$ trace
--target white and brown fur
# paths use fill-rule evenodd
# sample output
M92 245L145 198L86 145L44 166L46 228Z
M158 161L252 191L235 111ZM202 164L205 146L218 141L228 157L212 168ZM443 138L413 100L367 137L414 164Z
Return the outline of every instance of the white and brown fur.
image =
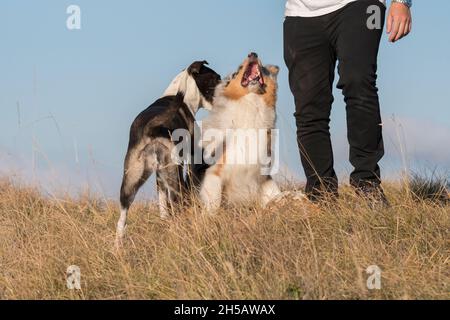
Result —
M203 121L202 128L203 133L210 129L220 130L233 129L265 129L270 138L270 130L275 128L277 91L277 76L280 68L271 65L263 66L255 53L251 53L234 74L223 81L216 91L213 108L208 117ZM223 143L222 155L215 155L216 161L206 172L201 186L200 197L207 213L212 213L219 208L223 200L233 203L255 201L264 207L272 200L281 194L280 189L270 175L261 175L261 164L257 163L240 164L230 163L229 159L234 159L233 154L241 152L226 144L226 139L215 139L214 142L203 141L203 147L207 150L217 152L216 144ZM254 63L258 63L259 77L247 84L243 81L248 78L248 73ZM250 148L245 151L250 152L267 146L258 146L258 148ZM267 145L270 153L271 144L269 138Z
M171 138L172 132L177 129L186 129L193 136L195 121L195 115L200 107L211 108L216 87L220 82L220 76L214 71L206 66L207 61L196 61L188 68L177 75L166 90L162 97L138 115L131 126L128 150L125 158L124 171L120 194L121 211L117 227L117 245L121 242L124 235L128 211L139 189L146 181L152 173L156 172L156 179L160 213L163 218L168 216L174 206L182 201L189 186L196 178L196 173L192 166L190 174L184 175L184 166L174 162L171 156L171 152L175 145Z

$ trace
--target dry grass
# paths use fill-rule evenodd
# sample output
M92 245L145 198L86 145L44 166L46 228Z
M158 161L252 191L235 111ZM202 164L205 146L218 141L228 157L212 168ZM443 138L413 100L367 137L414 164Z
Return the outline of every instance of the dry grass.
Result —
M113 250L114 233L117 216L117 202L102 204L87 197L58 199L45 198L35 190L3 180L0 184L0 298L5 299L423 299L449 299L449 206L440 206L411 200L396 185L388 186L388 195L394 207L382 212L372 211L346 189L340 201L326 209L293 202L276 210L230 209L214 217L203 217L197 209L192 209L169 221L161 221L153 204L138 203L131 211L128 230L128 238L122 252L118 253ZM82 291L73 291L66 289L65 274L68 265L79 265L82 275ZM382 289L372 291L367 289L365 268L377 264L382 270Z

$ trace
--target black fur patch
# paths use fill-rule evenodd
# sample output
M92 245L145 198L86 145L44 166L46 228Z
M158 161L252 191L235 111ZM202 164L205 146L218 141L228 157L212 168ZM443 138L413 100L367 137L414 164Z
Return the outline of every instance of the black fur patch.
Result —
M209 64L205 61L196 61L187 69L188 73L193 77L200 91L204 97L208 102L212 103L216 87L219 83L221 79L220 75L205 65Z

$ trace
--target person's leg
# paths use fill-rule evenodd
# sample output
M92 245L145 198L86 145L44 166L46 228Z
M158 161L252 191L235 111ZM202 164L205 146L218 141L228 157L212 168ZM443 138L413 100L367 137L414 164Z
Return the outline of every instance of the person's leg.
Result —
M338 88L342 89L346 101L348 139L350 146L350 161L355 170L351 173L350 181L353 186L359 189L376 188L381 184L379 163L384 154L380 110L376 84L377 58L384 20L385 8L378 0L365 0L352 3L342 10L337 18L335 37L338 61L339 61L338 69L340 77ZM380 9L380 29L369 29L367 22L370 16L367 12L370 5L377 5Z
M324 21L321 17L313 18L287 17L284 24L284 51L285 61L289 71L289 79L290 87L295 99L296 109L295 115L297 128L297 140L303 165L307 179L306 193L311 198L316 198L324 190L337 194L337 178L333 166L333 156L329 128L331 106L333 101L332 88L336 58L325 31Z

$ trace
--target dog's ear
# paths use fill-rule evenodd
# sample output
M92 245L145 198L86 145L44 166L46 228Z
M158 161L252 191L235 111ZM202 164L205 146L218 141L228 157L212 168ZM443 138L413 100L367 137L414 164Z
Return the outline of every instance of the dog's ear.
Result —
M208 65L208 62L204 60L202 61L196 61L190 65L188 69L187 70L190 75L197 74L199 74L202 67L202 66L207 65Z
M270 73L272 76L277 77L280 70L281 69L277 66L273 65L270 65L266 66L266 68Z

